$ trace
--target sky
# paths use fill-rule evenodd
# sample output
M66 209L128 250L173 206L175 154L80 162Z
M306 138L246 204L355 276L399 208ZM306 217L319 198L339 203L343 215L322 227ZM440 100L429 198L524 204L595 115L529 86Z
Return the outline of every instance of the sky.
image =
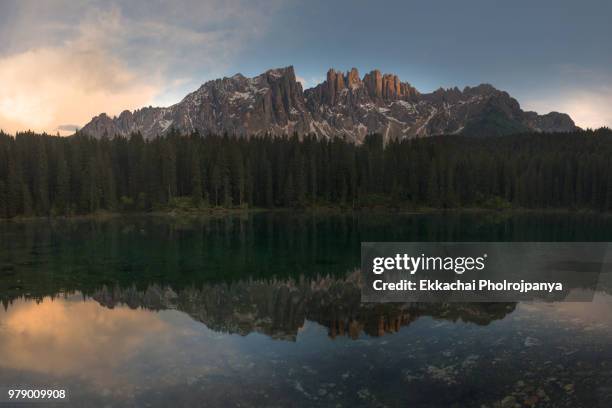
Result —
M395 74L424 93L443 87L466 87L488 82L517 98L523 109L546 113L553 111L567 112L580 127L612 126L612 1L541 0L537 1L451 0L412 1L312 0L92 0L76 2L71 0L0 0L0 129L12 133L21 130L69 134L103 111L111 115L145 106L169 106L208 80L240 73L251 77L272 68L292 65L305 89L322 81L329 67L345 71L356 66L362 75L375 68Z

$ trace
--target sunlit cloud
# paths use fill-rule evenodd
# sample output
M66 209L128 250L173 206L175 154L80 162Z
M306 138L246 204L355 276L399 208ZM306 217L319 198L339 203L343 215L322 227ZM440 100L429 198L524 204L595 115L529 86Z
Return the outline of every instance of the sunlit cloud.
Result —
M525 108L543 113L553 110L566 113L570 115L577 125L583 128L598 128L603 126L612 127L612 86L602 86L597 89L588 89L563 90L558 93L549 96L525 100L527 101L523 104Z
M569 114L578 126L586 128L612 127L612 76L609 71L575 64L564 64L555 67L552 74L558 78L556 85L549 90L540 90L540 94L534 94L523 101L523 105L530 110L535 110L542 114L553 110Z
M0 126L6 131L12 132L29 129L40 132L67 133L65 125L74 123L79 124L85 123L97 112L107 112L114 115L123 109L133 109L149 102L160 89L152 83L140 80L138 75L115 58L101 51L89 50L78 50L67 46L67 48L43 48L0 59Z
M82 126L101 111L113 116L126 109L133 109L152 104L176 103L189 87L196 87L201 81L223 75L239 51L265 31L266 21L279 3L271 2L266 7L241 0L157 2L138 0L123 2L92 1L85 6L62 0L54 0L43 3L25 0L0 6L12 12L14 18L1 29L7 40L0 47L0 129L11 132L30 129L40 132L70 134L75 126Z

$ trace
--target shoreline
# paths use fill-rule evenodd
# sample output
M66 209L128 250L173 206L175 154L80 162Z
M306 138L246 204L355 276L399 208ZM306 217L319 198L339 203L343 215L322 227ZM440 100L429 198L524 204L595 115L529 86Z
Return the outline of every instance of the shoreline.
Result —
M275 208L226 208L220 207L189 211L165 210L125 212L115 211L101 211L87 214L67 215L32 216L18 216L11 218L0 218L0 223L43 221L73 221L96 220L102 221L116 218L135 217L157 217L186 218L219 217L256 214L261 213L282 213L324 215L355 214L386 214L409 215L441 215L460 214L517 215L534 214L557 215L589 215L605 217L612 216L612 212L601 212L589 209L537 209L515 208L494 209L481 207L451 208L444 209L423 207L415 208L369 207L355 208L331 207L311 207L293 208L289 207Z

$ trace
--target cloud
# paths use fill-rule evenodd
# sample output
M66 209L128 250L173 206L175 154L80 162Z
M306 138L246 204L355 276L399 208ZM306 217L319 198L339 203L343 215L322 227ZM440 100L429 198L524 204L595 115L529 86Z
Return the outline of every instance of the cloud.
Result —
M561 97L562 101L559 103L562 109L570 114L578 126L585 128L598 128L603 126L612 127L612 93L612 86L595 91L579 91L571 92Z
M605 126L612 127L612 96L612 85L601 85L597 87L588 87L572 89L567 89L541 97L526 100L524 104L525 108L536 111L540 113L546 113L552 110L569 114L576 124L583 128L597 128Z
M28 130L67 133L60 125L67 123L86 123L97 112L106 111L112 115L125 108L135 108L149 102L158 91L159 87L140 79L136 73L128 68L117 59L101 50L86 49L71 46L62 48L54 47L36 49L0 59L0 126L6 131Z
M64 0L52 0L42 5L37 1L12 2L8 0L0 9L10 11L11 21L0 20L5 25L0 31L8 39L0 45L0 128L11 132L28 129L39 131L70 133L64 123L83 125L98 113L117 114L124 110L178 99L189 88L225 73L238 53L264 32L267 22L281 3L276 1L262 3L243 0L213 0L204 2L192 0L174 2L141 0L110 2L93 0L85 5Z
M301 83L303 89L306 89L314 87L324 81L324 78L320 77L312 77L308 79L296 75L296 80Z
M78 130L80 126L78 125L70 124L66 124L64 125L60 125L57 127L58 131L74 132L74 131Z

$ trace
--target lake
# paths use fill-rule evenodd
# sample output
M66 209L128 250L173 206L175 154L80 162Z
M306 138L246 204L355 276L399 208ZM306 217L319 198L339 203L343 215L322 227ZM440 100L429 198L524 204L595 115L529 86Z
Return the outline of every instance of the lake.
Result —
M357 283L361 241L612 241L612 217L583 214L494 213L412 214L367 213L323 215L283 212L272 212L195 218L151 216L120 217L103 220L47 220L0 222L0 386L67 389L70 400L56 406L108 406L331 407L512 407L516 406L585 407L610 407L612 403L612 280L604 276L592 303L476 303L362 304Z

